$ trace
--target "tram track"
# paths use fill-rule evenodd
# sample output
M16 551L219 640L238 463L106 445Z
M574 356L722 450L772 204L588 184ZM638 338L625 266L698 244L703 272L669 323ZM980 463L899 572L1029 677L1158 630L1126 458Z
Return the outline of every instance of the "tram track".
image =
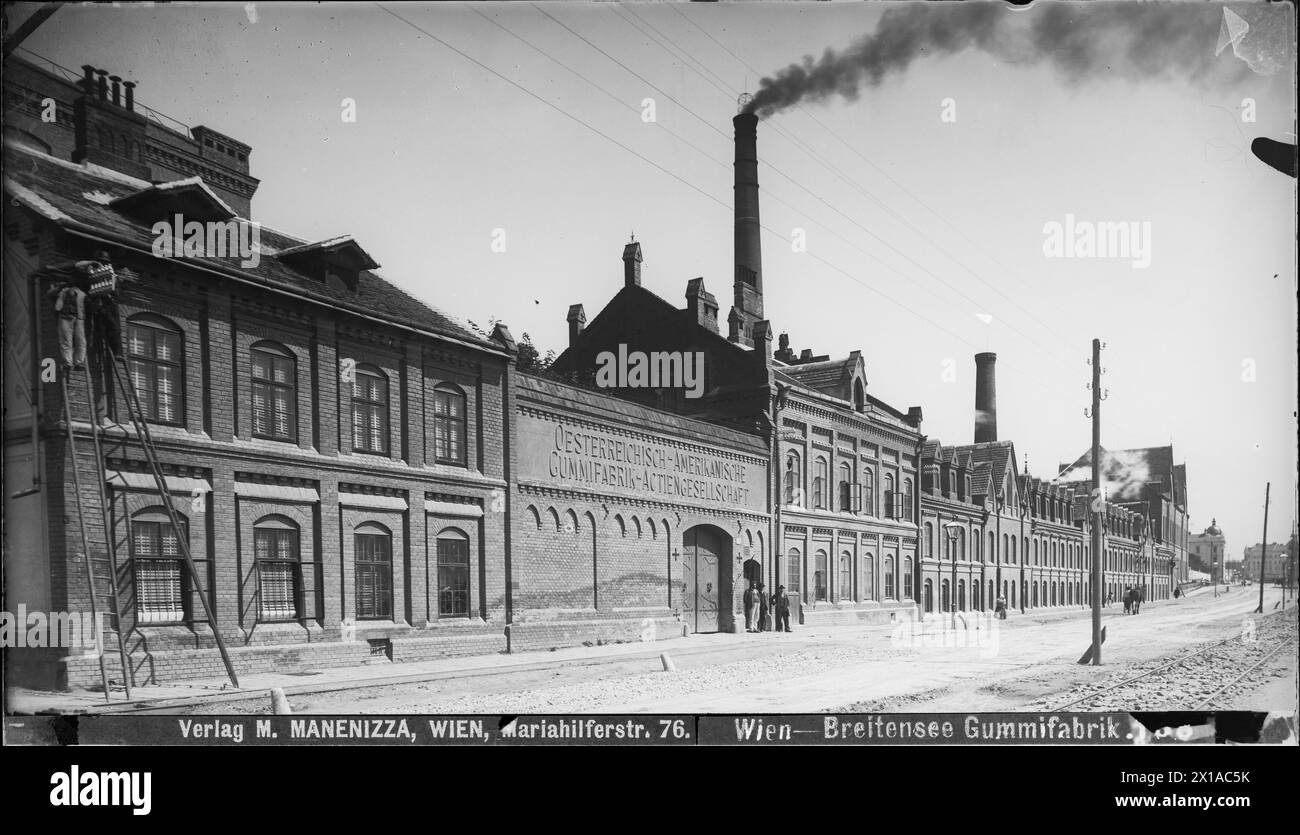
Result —
M1266 645L1262 653L1250 651L1261 641L1239 634L1210 643L1139 673L1091 690L1085 694L1051 706L1048 711L1121 709L1138 710L1161 708L1205 710L1222 701L1225 693L1241 687L1248 679L1287 647L1296 643L1293 627L1289 633ZM1261 617L1255 626L1258 632L1292 625L1296 610L1284 610ZM1170 705L1167 701L1180 695L1191 697L1185 705ZM1152 686L1162 681L1170 685L1152 694ZM1244 660L1228 656L1245 652L1249 656ZM1235 665L1225 674L1224 664ZM1212 684L1206 685L1206 677L1213 679ZM1216 688L1207 692L1206 686Z

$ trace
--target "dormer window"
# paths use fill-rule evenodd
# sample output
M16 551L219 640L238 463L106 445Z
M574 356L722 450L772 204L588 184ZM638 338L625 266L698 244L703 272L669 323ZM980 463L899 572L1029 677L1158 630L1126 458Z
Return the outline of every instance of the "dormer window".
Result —
M379 268L379 264L348 235L338 238L292 247L276 253L276 258L297 270L319 281L332 290L355 292L360 271Z
M859 378L854 380L853 391L853 403L856 411L861 412L865 410L865 388L861 379Z

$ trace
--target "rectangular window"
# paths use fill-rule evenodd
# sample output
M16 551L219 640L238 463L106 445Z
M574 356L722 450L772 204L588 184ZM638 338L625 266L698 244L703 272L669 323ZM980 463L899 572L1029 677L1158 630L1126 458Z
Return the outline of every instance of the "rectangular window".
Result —
M299 608L300 568L298 560L298 532L294 530L273 528L257 528L255 532L255 554L259 585L259 619L265 621L285 621L298 619Z
M166 522L136 521L131 525L138 622L144 624L167 623L179 623L187 620L186 604L188 583L178 538L172 525Z
M788 552L787 559L787 568L786 585L788 590L792 595L801 591L801 576L802 570L801 559L801 555L799 551L793 549Z
M252 354L252 429L254 436L276 440L292 441L296 439L295 362L290 358L254 350Z
M469 544L467 540L456 538L439 538L437 542L439 606L439 617L469 617Z
M451 464L465 466L467 462L466 437L466 402L464 396L457 392L439 389L434 392L434 418L435 454L437 463Z
M354 537L355 577L358 619L391 619L393 615L392 601L393 593L391 547L391 537L378 533L356 533Z
M177 425L182 424L182 377L181 339L180 334L149 325L132 323L128 327L127 342L128 364L132 382L135 388L146 420L155 423Z
M389 447L389 421L387 380L377 374L358 370L355 374L353 398L353 447L355 451L379 454L387 454Z

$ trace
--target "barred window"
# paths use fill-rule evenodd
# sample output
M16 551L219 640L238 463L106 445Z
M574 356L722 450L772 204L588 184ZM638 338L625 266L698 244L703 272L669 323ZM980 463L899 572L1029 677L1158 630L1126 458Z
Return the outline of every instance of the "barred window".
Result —
M467 462L466 437L466 399L463 393L451 386L438 386L434 392L434 419L435 455L437 463L451 464L465 466Z
M357 527L354 537L355 578L358 619L389 619L393 617L392 555L391 536L387 530L378 524L368 523Z
M257 524L254 530L255 562L259 587L259 619L265 621L286 621L298 619L301 582L301 573L299 561L299 530L291 523L276 516Z
M469 617L469 542L467 537L458 531L448 531L438 536L437 545L439 603L438 613L440 617Z
M353 423L353 450L362 452L387 455L389 448L389 424L388 379L379 369L367 366L358 366L355 371L353 387L352 413Z
M296 416L296 362L292 354L282 347L268 343L259 343L251 348L252 388L252 430L255 437L295 442L297 437Z
M188 579L180 547L180 538L170 522L136 518L131 522L131 540L138 622L144 624L187 622ZM181 521L180 536L189 537L185 524Z
M801 591L801 580L802 570L801 553L798 548L790 548L787 554L787 562L786 585L789 592L793 594Z
M127 358L132 382L138 394L141 409L147 421L160 424L179 425L183 424L183 383L184 379L183 356L183 337L178 327L167 320L150 314L142 314L131 318L127 325Z

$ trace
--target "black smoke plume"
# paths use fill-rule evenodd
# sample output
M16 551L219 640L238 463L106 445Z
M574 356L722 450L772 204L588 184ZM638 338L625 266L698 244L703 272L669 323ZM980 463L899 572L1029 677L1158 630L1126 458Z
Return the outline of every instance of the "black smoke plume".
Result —
M1229 53L1216 57L1224 7L1214 4L1129 2L1039 2L1028 8L1015 8L999 2L913 3L889 9L881 17L875 33L861 37L841 51L828 50L817 60L810 55L763 80L746 110L763 118L803 102L817 102L836 95L854 101L863 89L875 87L892 74L904 72L916 59L977 49L1005 63L1028 65L1050 63L1070 81L1120 77L1128 79L1171 77L1195 80L1211 77L1231 82L1250 75L1252 69Z

